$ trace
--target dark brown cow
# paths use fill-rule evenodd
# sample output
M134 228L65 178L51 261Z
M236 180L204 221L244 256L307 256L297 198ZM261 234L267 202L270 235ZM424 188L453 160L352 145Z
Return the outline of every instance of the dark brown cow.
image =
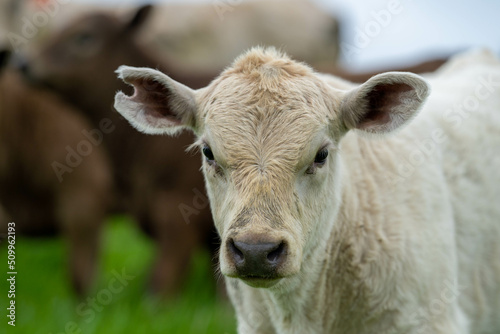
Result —
M342 78L347 80L351 82L359 83L363 83L372 77L378 74L390 71L411 72L411 73L420 74L424 73L433 72L436 70L447 61L447 58L438 58L426 61L411 66L396 68L391 68L381 69L377 71L367 72L355 73L345 70L340 67L334 68L320 68L319 71L320 72L328 73Z
M78 293L85 293L91 285L96 271L100 229L108 209L111 186L110 162L100 146L92 144L87 135L92 131L92 127L79 112L65 103L56 94L27 86L21 76L13 70L7 69L0 76L0 205L0 230L3 235L6 231L9 220L15 222L16 235L30 235L35 236L51 234L58 232L68 239L70 270L73 285ZM58 173L59 169L67 170L63 176ZM6 53L2 52L0 58L4 58ZM77 152L83 152L84 156Z
M144 229L151 234L157 243L157 256L152 275L152 289L156 292L169 293L178 288L185 274L193 250L208 242L213 243L214 231L201 173L199 173L200 157L184 153L185 148L193 141L191 135L185 134L175 139L149 136L139 133L112 108L114 95L117 90L129 90L116 77L114 72L120 64L158 67L178 80L192 87L200 87L208 83L213 76L185 76L177 74L175 67L163 64L151 57L135 40L135 34L149 15L151 7L145 6L138 10L131 20L125 23L110 14L98 13L82 18L51 39L45 48L27 64L22 67L27 77L51 87L85 112L96 128L103 118L110 118L116 129L104 138L104 144L111 158L119 196L117 201L119 208L132 214Z

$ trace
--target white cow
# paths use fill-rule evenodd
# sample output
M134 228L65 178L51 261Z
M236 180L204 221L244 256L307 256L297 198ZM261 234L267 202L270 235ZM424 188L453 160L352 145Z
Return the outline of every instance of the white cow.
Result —
M180 1L155 5L151 16L136 37L139 42L151 52L155 52L167 62L176 64L178 71L190 73L196 71L208 73L221 69L236 56L253 45L276 45L298 58L313 64L330 68L336 65L339 55L339 22L332 14L327 12L313 0L242 0L236 1L214 0L193 2ZM35 54L51 36L65 30L74 22L93 13L101 12L115 15L118 20L128 21L136 12L134 1L121 1L112 5L107 1L33 0L0 0L0 43L2 39L2 30L16 33L6 38L9 43L29 54Z
M239 333L340 333L475 334L500 333L500 75L500 60L485 51L459 55L426 80L414 74L391 72L378 75L358 86L334 77L319 74L272 49L255 48L243 55L206 88L194 91L156 70L121 66L118 75L135 88L134 96L117 93L115 107L136 127L145 133L172 134L186 128L195 132L199 139L195 144L204 154L203 168L216 226L221 237L220 270L227 278L229 294L237 312Z

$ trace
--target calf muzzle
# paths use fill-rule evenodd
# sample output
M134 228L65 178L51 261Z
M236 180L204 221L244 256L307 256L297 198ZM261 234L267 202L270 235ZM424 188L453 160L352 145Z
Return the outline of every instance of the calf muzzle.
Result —
M287 253L287 244L282 240L275 241L267 240L251 241L253 240L241 240L229 239L227 246L229 258L233 263L238 273L241 278L257 278L270 279L279 278L278 269L286 261Z

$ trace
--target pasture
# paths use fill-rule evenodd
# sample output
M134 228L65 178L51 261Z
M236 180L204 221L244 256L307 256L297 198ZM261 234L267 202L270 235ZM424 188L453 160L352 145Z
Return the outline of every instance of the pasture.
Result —
M236 326L233 311L228 301L218 296L212 284L206 282L212 270L209 254L201 251L194 257L188 277L177 298L165 302L147 296L146 290L149 269L153 258L153 246L151 241L141 233L131 221L123 217L114 217L107 222L103 237L103 246L98 281L89 296L79 301L72 292L66 269L65 243L60 238L38 239L18 238L16 244L17 279L16 284L16 328L8 327L5 315L8 288L5 271L0 282L0 305L4 311L0 327L0 333L60 334L93 333L151 333L194 334L205 333L230 334L235 333ZM127 276L135 276L126 285L113 281L113 271L122 273L124 269ZM3 269L7 266L7 247L0 247L0 258L4 264ZM95 297L95 304L90 300L86 299ZM109 283L115 284L110 290Z

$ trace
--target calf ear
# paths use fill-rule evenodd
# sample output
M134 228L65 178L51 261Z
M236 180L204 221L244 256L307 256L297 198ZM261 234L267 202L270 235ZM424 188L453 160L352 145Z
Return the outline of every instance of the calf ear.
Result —
M197 108L194 90L176 81L159 71L147 68L138 68L125 66L121 66L117 71L119 78L134 87L134 95L128 96L121 92L116 93L114 107L119 112L136 128L142 132L152 134L175 134L181 130L187 128L194 131L196 127L196 112Z
M411 73L395 72L389 72L374 76L365 83L349 92L342 100L341 109L341 118L344 124L347 129L357 129L371 133L388 133L400 127L409 121L418 113L429 93L429 87L425 80L419 76Z

